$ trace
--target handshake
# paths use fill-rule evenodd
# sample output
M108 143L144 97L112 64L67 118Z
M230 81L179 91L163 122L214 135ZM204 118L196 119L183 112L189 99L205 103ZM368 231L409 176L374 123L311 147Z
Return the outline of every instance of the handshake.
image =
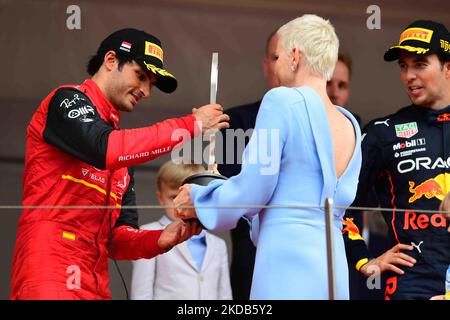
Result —
M176 245L185 241L194 235L198 235L202 231L203 227L198 218L190 198L189 192L192 187L189 183L179 188L180 192L174 200L175 210L175 220L165 227L158 241L158 246L166 252L170 250Z

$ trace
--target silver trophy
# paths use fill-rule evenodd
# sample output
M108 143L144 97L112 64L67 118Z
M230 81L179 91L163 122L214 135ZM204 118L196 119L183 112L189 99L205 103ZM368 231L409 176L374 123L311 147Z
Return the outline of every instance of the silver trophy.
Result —
M209 147L208 168L207 172L195 174L186 178L181 185L188 184L206 185L211 181L216 179L227 180L225 176L219 174L217 170L217 166L215 162L215 134L212 134L209 138ZM218 52L213 52L212 57L211 71L210 100L211 105L216 103L217 88L218 80Z

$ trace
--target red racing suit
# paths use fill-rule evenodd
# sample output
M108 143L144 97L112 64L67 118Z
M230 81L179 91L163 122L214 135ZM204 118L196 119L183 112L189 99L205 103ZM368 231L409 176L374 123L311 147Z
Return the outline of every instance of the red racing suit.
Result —
M63 86L50 93L39 106L27 128L25 165L23 183L23 210L19 223L12 266L11 299L110 299L108 267L108 257L129 260L153 257L163 252L156 243L162 231L146 231L138 229L137 211L133 209L121 209L121 205L135 205L135 200L133 172L129 167L168 153L188 135L191 139L198 130L194 115L164 121L148 127L125 130L117 128L120 115L92 80L87 80L79 86ZM172 133L177 129L184 129L185 135L179 135L180 139L172 140ZM63 206L79 206L74 208L67 208Z

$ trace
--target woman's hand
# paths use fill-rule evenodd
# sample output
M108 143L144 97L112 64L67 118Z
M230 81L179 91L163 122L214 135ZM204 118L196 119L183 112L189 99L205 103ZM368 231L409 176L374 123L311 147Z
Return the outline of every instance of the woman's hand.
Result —
M198 218L196 213L192 202L190 198L190 191L193 185L189 184L185 184L179 188L179 192L177 196L173 201L175 208L175 216L180 219L185 220L194 218Z

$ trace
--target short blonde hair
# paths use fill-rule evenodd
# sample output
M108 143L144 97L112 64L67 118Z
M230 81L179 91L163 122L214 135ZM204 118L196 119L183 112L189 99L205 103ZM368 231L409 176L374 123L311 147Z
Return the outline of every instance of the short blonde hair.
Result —
M172 188L176 188L180 187L184 179L194 174L207 171L202 165L194 164L176 164L169 160L162 165L159 170L157 176L157 185L158 191L161 191L163 183L167 185Z
M280 37L281 43L288 55L290 55L293 48L296 48L303 53L308 68L313 75L321 76L328 81L332 78L338 55L339 45L339 40L331 23L316 15L311 14L307 14L290 21L279 28L277 32Z

